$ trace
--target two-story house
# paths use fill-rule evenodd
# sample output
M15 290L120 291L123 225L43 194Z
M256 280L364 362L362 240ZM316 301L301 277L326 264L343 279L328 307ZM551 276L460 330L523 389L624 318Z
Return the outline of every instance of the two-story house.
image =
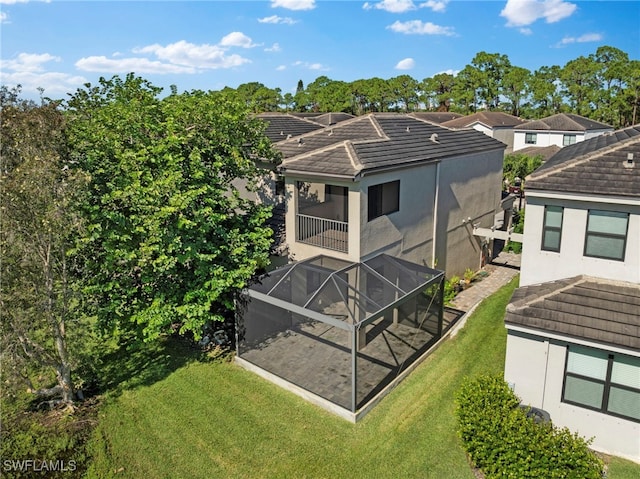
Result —
M514 127L513 132L513 152L529 147L547 147L553 145L564 147L613 131L612 126L574 114L567 114L561 113L537 120L526 122Z
M594 449L640 462L640 124L565 147L527 178L527 200L520 284L508 307L505 322L508 334L505 367L505 378L525 404L544 409L549 413L554 424L566 427L592 440Z
M442 123L442 126L455 129L466 128L473 128L491 137L499 140L507 145L506 153L510 153L513 149L514 139L514 128L527 122L518 117L503 112L487 111L481 111L476 113L447 121Z
M375 113L348 120L277 142L275 146L284 156L278 171L285 179L286 215L286 241L293 260L301 260L325 253L341 259L359 262L383 253L420 264L434 266L451 274L461 274L467 268L478 269L491 247L473 235L473 225L492 227L501 199L502 162L505 145L472 129L453 131L408 115L393 113Z

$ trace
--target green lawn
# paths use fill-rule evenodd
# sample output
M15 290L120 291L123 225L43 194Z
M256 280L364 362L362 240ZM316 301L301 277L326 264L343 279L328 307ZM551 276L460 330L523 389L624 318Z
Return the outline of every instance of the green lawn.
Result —
M454 339L447 341L360 422L355 425L338 418L273 385L230 362L190 360L190 355L175 346L154 350L158 360L145 355L142 369L132 367L137 355L133 354L127 367L142 374L145 367L153 368L152 381L123 382L104 407L90 447L93 455L88 477L209 478L467 478L474 478L455 433L453 396L463 376L503 371L506 332L502 322L504 311L515 285L514 281L482 304L465 327ZM635 478L640 468L625 461L617 461L611 465L609 479ZM159 378L158 363L166 366L165 378ZM183 358L168 361L169 354ZM614 465L624 472L614 474Z

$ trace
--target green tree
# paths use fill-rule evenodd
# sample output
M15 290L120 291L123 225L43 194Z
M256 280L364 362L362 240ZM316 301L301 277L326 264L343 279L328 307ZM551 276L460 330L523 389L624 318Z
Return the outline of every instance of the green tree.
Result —
M85 337L85 325L81 324L73 291L75 266L69 254L82 225L74 207L84 184L83 175L73 173L66 162L63 115L53 102L45 101L40 105L19 100L19 90L10 91L2 86L0 111L2 139L0 185L2 191L0 241L0 292L0 337L3 372L8 380L17 380L26 383L29 391L42 396L59 396L64 403L71 403L77 398L71 373L74 365L74 346ZM55 387L46 384L49 374L42 374L47 370L55 373Z
M530 71L522 67L512 66L506 72L502 82L503 94L507 101L507 111L514 116L520 116L522 113L522 106L528 97L529 93L529 80L531 76Z
M417 110L420 95L419 84L415 79L408 75L405 74L389 79L388 82L392 96L390 99L396 105L396 109L405 111L406 112Z
M453 94L453 90L455 82L455 78L452 74L444 73L439 73L430 78L425 78L422 83L423 97L423 101L428 109L434 109L438 111L449 111L450 106Z
M517 177L523 180L530 174L542 165L542 156L539 155L533 156L517 153L505 155L503 163L503 174L504 184L513 184L516 177Z
M597 75L598 66L594 59L582 56L578 58L570 61L561 69L560 79L562 83L562 91L563 95L570 106L572 112L586 117L590 117L596 108L597 102L597 93L600 87Z
M512 67L510 62L507 56L496 53L490 54L483 51L476 54L471 63L474 70L474 84L478 92L478 98L481 103L481 107L491 110L497 109L500 103L500 97L504 89L503 80Z
M320 76L311 83L307 85L307 94L313 111L320 112L338 112L349 111L351 108L351 94L349 85L342 81L336 81L324 76Z
M562 112L563 108L563 102L562 95L560 91L560 75L561 69L558 65L549 67L544 66L534 72L529 80L533 110L532 117L537 118L541 118Z
M78 168L90 175L89 194L82 206L88 229L81 246L86 253L84 291L101 325L109 330L140 332L150 340L177 325L181 333L192 332L197 338L208 321L223 320L226 313L233 309L237 291L246 286L257 270L267 264L272 231L264 225L270 209L246 199L234 181L243 178L252 188L261 176L254 160L276 161L276 155L264 133L264 122L252 117L246 106L223 95L214 95L196 91L159 100L160 89L131 74L124 78L100 79L99 85L78 90L69 100L69 139Z

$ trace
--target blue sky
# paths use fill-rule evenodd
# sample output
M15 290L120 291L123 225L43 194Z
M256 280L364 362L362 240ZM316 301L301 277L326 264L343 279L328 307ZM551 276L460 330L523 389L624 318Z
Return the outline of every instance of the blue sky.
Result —
M602 44L619 48L633 59L640 59L640 1L498 0L489 1L405 0L364 1L344 0L198 1L72 1L0 0L1 55L0 82L7 86L23 85L23 96L37 98L37 87L45 88L45 95L61 99L87 82L94 83L100 78L133 71L167 90L172 83L181 91L196 89L215 90L255 81L293 93L299 79L306 85L321 75L344 81L375 77L388 78L407 73L418 81L442 72L457 73L480 51L507 55L512 64L533 70L550 65L564 66L570 60L591 54Z

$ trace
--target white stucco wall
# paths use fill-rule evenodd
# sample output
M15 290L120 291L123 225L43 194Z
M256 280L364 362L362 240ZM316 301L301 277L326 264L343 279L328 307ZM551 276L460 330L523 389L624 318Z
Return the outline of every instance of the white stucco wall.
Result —
M563 147L563 139L565 134L570 135L576 135L576 143L580 142L585 140L585 132L560 132L538 131L514 131L513 150L516 151L528 147L544 147L552 145ZM525 143L526 133L536 133L536 144L529 144ZM596 136L599 134L603 134L600 131L590 135L592 136Z
M527 197L520 281L521 286L576 276L582 274L609 279L640 283L640 199L622 199L602 198L547 192L528 192ZM588 212L589 209L611 210L630 213L628 228L625 261L620 261L583 256ZM560 253L541 250L545 204L560 206L564 208Z
M635 422L561 402L566 356L567 342L560 338L542 337L520 328L508 328L507 349L505 364L505 379L513 388L524 404L543 409L549 413L553 424L559 427L566 427L586 438L594 438L591 447L602 452L626 458L640 463L640 424ZM640 352L615 348L605 348L620 354L640 356ZM597 344L579 342L579 344L598 348Z

